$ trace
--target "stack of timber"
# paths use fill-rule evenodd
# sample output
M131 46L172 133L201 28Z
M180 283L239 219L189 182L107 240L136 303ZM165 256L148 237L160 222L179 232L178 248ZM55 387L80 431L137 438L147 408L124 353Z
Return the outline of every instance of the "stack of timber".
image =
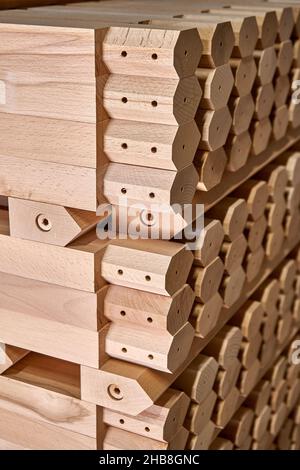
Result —
M236 0L229 8L220 1L109 0L0 11L0 449L149 449L166 450L299 449L300 368L293 353L300 326L300 153L299 149L300 109L294 94L300 68L300 2L252 2L246 7ZM204 205L204 225L190 251L187 238L178 236L190 221L174 207ZM127 227L112 239L108 237L112 213L120 221L128 203L132 211L126 214ZM162 224L166 213L172 223L167 228ZM136 238L138 231L151 237Z

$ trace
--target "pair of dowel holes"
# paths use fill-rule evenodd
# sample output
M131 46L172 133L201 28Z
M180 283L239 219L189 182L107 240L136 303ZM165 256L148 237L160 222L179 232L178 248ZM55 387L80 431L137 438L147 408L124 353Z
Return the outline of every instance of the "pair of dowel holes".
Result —
M151 56L151 57L153 60L157 60L158 59L158 55L155 53L154 52ZM128 54L127 55L127 51L123 50L121 53L121 56L124 58L126 58ZM188 55L188 51L186 49L184 52L185 57L189 56ZM223 46L223 43L220 43L221 47Z
M119 419L119 423L123 425L124 423L125 425L125 420L123 419ZM150 432L150 428L146 426L144 429L146 432Z
M122 353L126 354L128 351L126 347L124 347L121 349ZM149 360L153 360L154 358L154 356L152 354L148 354L148 358Z
M147 321L149 324L153 323L153 321L152 317L147 317ZM124 317L126 316L126 312L125 310L121 310L120 313L121 316Z
M128 148L128 144L125 142L121 144L121 148L125 150L129 149ZM151 147L151 153L157 153L157 147Z
M155 194L154 192L150 192L149 195L150 198L153 199L155 198ZM121 188L121 193L123 194L127 194L127 189L125 188Z
M150 361L154 360L154 356L152 354L148 354L148 356L147 356L149 360L152 360ZM126 347L124 347L121 349L122 353L126 354L128 351ZM179 346L177 349L177 352L181 351L180 350Z
M128 54L127 51L123 50L121 53L121 56L124 58L126 58ZM158 59L158 55L155 53L154 52L151 56L151 57L153 60L157 60Z
M150 275L146 275L145 278L145 280L149 282L151 281L151 277ZM122 269L119 269L118 271L118 275L122 276L124 273Z
M152 100L151 103L152 107L156 107L158 106L158 102L156 100ZM128 98L126 97L122 97L121 102L122 100L122 103L126 104L128 102ZM184 98L184 102L186 102L186 100L188 99Z

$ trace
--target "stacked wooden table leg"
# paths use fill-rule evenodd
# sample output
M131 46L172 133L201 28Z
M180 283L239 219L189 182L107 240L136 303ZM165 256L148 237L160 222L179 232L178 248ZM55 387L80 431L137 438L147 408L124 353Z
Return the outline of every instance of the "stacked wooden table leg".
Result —
M299 129L290 91L291 81L297 72L298 10L283 6L270 7L256 3L247 8L238 4L224 9L221 2L165 2L160 11L155 2L123 2L121 7L112 1L0 12L0 205L0 448L40 449L173 450L299 448L299 366L291 362L293 347L300 325L300 278L298 246L300 242L300 156L296 145ZM173 206L204 204L203 230L190 251L186 239L178 236L188 220ZM129 224L110 240L112 213L120 223L127 204L135 205L125 217ZM161 225L166 213L172 222L172 228ZM139 231L148 237L134 237Z

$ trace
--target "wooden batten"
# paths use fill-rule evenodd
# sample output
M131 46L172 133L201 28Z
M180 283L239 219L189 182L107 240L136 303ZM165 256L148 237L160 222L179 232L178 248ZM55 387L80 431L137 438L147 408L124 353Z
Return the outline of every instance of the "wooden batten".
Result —
M105 216L98 216L94 213L75 209L70 209L58 206L13 198L9 198L9 210L10 232L11 236L18 238L61 246L65 246L95 227L100 221L104 224Z
M106 295L104 299L104 316L113 322L124 326L137 325L148 329L154 333L151 334L156 334L157 330L167 330L171 335L176 333L185 324L189 317L194 300L194 294L190 286L186 284L170 297L127 288L115 285L108 286Z
M170 442L181 428L188 410L189 402L189 398L182 392L170 388L160 397L156 403L142 413L135 417L107 409L104 409L103 416L104 422L108 425L141 435L148 438L157 440L161 442Z

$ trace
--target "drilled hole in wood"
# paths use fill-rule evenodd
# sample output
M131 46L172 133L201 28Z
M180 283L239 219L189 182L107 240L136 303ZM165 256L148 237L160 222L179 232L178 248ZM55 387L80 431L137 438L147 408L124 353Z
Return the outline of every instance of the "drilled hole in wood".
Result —
M127 149L128 147L127 143L122 143L121 147L124 149Z
M184 151L185 147L185 144L183 144L182 148Z
M184 187L181 187L181 192L184 192Z
M121 269L118 270L118 275L123 275L123 270Z
M155 193L151 192L149 193L149 197L153 199L154 197L155 199Z
M125 315L126 317L126 312L123 310L121 310L120 313L120 315L124 317Z
M121 53L122 58L123 57L127 57L127 53L124 49Z
M151 150L152 153L156 153L157 151L157 147L152 147Z
M153 321L154 320L150 317L148 317L147 320L148 323L152 323Z
M155 53L152 54L152 59L155 60L157 60L158 59L158 55Z
M120 424L124 424L125 423L124 419L120 419L119 422Z
M184 52L185 57L186 56L188 55L188 51L186 49Z
M145 427L145 430L146 432L150 432L150 428L149 427Z
M154 359L154 356L151 354L149 354L148 357L151 361L152 360Z
M157 107L158 104L156 100L153 100L151 103L151 104L153 107Z
M219 46L222 47L223 47L223 43L224 42L220 41Z
M184 101L185 104L187 102L187 98L185 97L183 101Z
M147 275L145 276L145 280L149 282L150 280L151 282L151 276Z
M36 223L38 227L41 231L48 232L52 229L52 224L48 218L43 214L39 214L36 219Z
M122 101L123 103L127 103L128 99L126 97L122 97Z
M122 188L121 191L122 194L126 194L127 192L126 188Z
M127 353L127 349L124 347L123 346L122 351L123 353Z
M113 399L119 401L123 399L123 396L121 390L117 385L113 384L112 384L108 386L107 391L109 396Z
M152 215L149 211L146 216L147 221L149 222L153 221L154 218L153 213Z

